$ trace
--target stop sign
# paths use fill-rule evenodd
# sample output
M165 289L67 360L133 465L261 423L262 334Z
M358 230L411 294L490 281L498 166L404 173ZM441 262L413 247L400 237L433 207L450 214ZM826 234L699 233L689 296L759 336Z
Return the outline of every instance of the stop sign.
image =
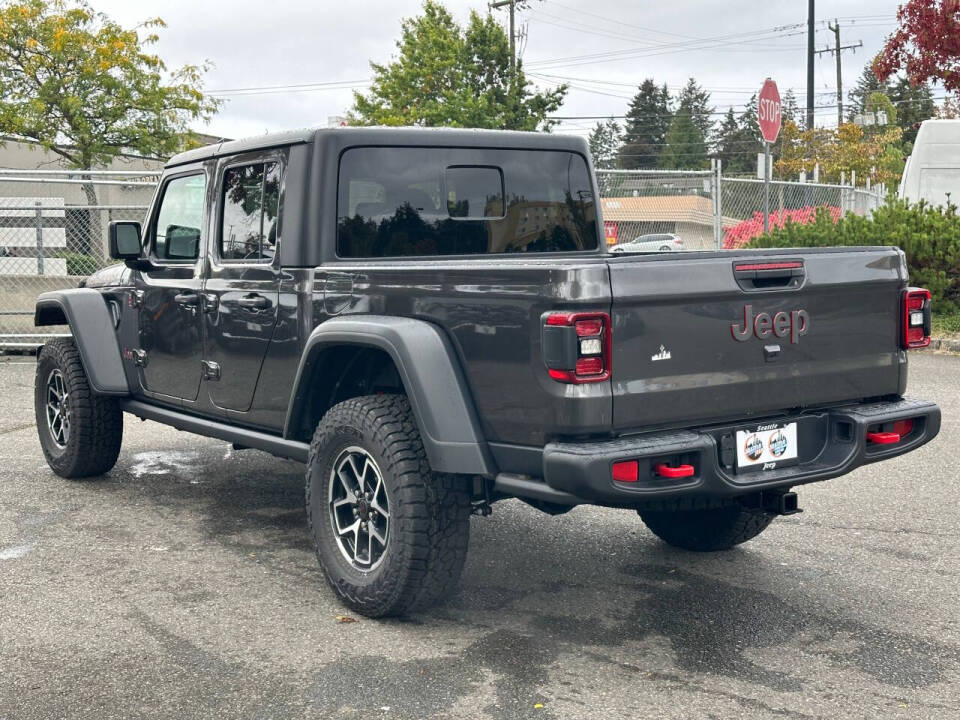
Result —
M758 122L764 140L769 143L775 143L781 127L781 99L775 82L768 78L764 83L758 97Z

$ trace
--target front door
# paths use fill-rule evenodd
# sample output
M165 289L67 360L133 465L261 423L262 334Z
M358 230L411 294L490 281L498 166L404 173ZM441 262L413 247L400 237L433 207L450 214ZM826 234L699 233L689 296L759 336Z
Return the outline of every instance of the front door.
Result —
M206 178L202 168L166 179L147 231L149 255L157 270L139 273L136 301L139 306L139 346L136 358L143 390L150 395L192 401L197 398L202 372L202 263L200 259L204 233L206 197Z
M222 409L243 412L250 411L261 368L277 323L280 281L279 259L276 253L282 165L278 155L235 157L220 168L218 189L219 207L213 241L210 245L210 272L204 289L205 319L205 362L209 380L206 386L212 403Z

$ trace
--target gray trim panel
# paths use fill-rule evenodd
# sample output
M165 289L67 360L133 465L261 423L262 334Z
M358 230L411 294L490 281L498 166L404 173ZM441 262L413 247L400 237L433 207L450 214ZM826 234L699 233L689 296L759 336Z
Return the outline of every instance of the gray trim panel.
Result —
M55 307L61 310L70 327L79 350L85 371L93 391L103 395L126 395L130 393L125 374L115 330L109 310L101 293L94 289L80 288L45 292L37 297L35 313L35 325L40 326L58 324Z
M285 425L284 437L291 437L295 419L305 406L311 369L325 348L341 345L362 345L378 348L388 353L396 365L416 418L427 455L433 470L440 472L493 475L496 468L485 440L454 349L440 328L422 320L400 317L365 315L329 319L316 328L307 340L298 370Z

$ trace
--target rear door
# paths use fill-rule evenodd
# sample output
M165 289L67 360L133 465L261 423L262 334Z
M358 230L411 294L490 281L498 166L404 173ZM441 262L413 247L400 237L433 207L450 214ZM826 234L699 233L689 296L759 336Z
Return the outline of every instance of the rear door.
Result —
M898 342L900 293L905 284L901 257L895 249L865 249L818 252L805 251L792 255L741 253L620 257L609 260L612 292L614 428L621 430L745 417L815 405L898 393L901 357Z
M210 246L210 271L204 287L204 310L205 324L204 365L209 396L212 403L221 409L242 412L250 411L262 365L278 319L280 276L278 249L280 194L284 156L278 152L229 158L218 166L217 209L214 233Z

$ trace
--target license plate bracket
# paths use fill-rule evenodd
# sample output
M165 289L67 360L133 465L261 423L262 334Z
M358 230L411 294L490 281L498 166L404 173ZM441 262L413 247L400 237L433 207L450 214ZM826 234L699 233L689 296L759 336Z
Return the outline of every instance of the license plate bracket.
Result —
M770 470L799 463L798 446L797 422L767 423L737 430L735 438L737 462L735 471L742 473Z

